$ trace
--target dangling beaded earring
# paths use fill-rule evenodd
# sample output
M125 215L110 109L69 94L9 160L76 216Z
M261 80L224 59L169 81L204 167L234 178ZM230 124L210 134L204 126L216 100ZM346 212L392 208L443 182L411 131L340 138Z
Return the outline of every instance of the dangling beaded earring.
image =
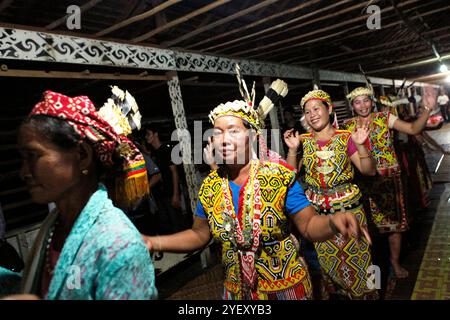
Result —
M85 169L81 171L83 175L88 175L89 171L86 169Z

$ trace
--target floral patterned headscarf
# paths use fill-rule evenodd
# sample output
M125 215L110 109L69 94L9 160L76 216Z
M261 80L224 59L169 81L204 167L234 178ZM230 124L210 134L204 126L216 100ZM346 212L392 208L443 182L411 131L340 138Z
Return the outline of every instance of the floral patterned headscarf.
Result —
M105 168L110 168L114 166L121 166L120 174L115 183L115 193L118 204L123 206L128 207L136 201L149 193L145 163L143 156L136 147L126 136L117 133L115 129L105 120L100 116L91 100L86 96L69 97L49 90L44 92L43 100L37 103L32 110L28 117L30 118L36 115L43 115L64 120L80 135L81 139L89 141L93 147L97 155L99 160Z

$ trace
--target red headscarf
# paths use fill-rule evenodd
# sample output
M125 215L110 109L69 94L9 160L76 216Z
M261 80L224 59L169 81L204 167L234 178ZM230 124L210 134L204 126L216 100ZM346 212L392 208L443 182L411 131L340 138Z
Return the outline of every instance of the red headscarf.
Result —
M58 118L67 122L80 135L81 139L90 141L100 161L107 169L115 165L122 166L123 175L116 181L116 198L120 205L130 206L138 199L148 194L148 184L144 158L137 148L129 139L122 135L117 134L112 126L106 121L100 117L93 104L87 96L69 97L49 90L44 92L43 100L36 104L30 113L29 117L36 115L43 115ZM120 159L121 163L114 163L113 159Z

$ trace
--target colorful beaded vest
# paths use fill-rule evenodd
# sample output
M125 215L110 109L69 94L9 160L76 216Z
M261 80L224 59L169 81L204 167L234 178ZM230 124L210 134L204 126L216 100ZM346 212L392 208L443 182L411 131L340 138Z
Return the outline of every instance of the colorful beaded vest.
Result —
M393 138L391 135L388 124L389 112L371 113L372 120L369 127L370 133L369 139L366 142L366 146L377 162L377 171L380 175L389 176L401 170L397 161L397 160L393 143ZM346 130L353 131L357 124L357 117L343 121L343 126Z
M290 237L288 218L285 213L285 201L288 188L295 182L295 173L284 165L276 163L252 160L249 178L241 189L239 197L239 208L234 208L228 179L217 170L210 173L201 186L199 193L199 199L206 213L210 228L215 239L222 243L222 261L225 271L225 278L224 285L227 290L243 298L249 292L253 291L271 293L289 288L299 283L307 274L305 267L300 263L297 257L297 249Z
M305 168L305 181L308 187L305 193L310 201L313 203L317 211L322 214L331 214L338 210L345 211L358 206L361 195L358 187L351 183L354 176L354 170L350 159L347 153L349 139L351 139L351 132L343 130L337 130L331 138L325 145L320 146L311 133L301 135L303 143L303 156L302 161Z

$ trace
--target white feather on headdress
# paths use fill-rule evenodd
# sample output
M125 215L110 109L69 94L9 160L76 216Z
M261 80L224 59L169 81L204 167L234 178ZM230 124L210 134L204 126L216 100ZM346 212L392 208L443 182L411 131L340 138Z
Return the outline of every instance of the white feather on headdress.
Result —
M282 80L278 79L273 81L269 89L259 104L257 111L260 119L262 122L266 118L268 113L271 111L274 106L281 98L286 96L288 92L288 88L287 83Z
M108 99L98 112L99 115L112 126L117 133L127 136L137 127L138 131L141 127L141 115L137 104L133 96L127 91L122 90L116 86L111 87L112 94L111 98Z

